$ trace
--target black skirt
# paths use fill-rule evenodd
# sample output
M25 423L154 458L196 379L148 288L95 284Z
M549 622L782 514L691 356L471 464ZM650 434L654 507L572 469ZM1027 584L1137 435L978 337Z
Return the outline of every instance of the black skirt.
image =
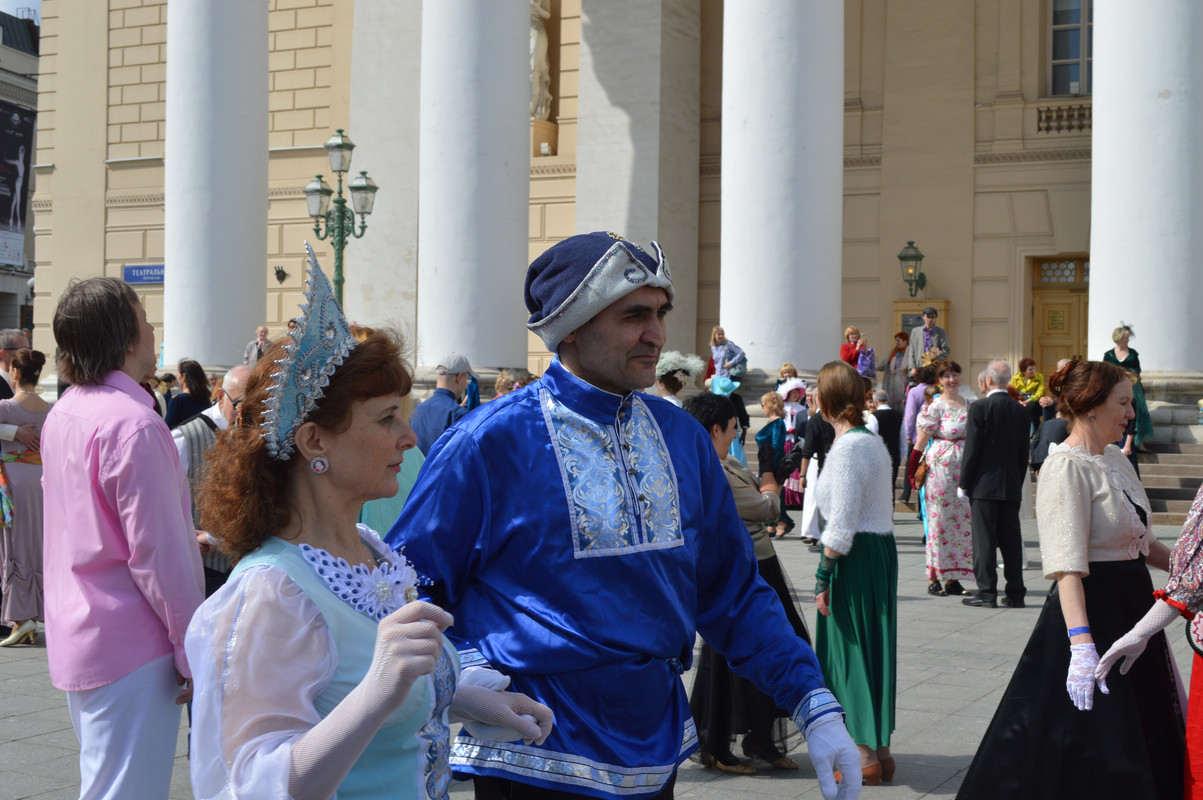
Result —
M1157 633L1126 676L1115 667L1107 677L1110 695L1096 689L1091 711L1077 711L1064 687L1071 654L1059 597L1054 584L1018 665L957 795L959 799L1011 798L1061 800L1076 798L1131 800L1181 800L1183 793L1184 717L1179 700L1169 648L1164 633ZM1122 562L1091 562L1089 576L1083 579L1088 619L1100 655L1139 621L1153 604L1153 585L1143 558Z
M750 682L732 672L725 658L703 641L694 683L690 695L690 705L702 750L715 754L728 752L736 734L747 733L766 738L784 752L789 752L789 740L799 733L794 725L778 723L789 718L787 711L778 709L772 699L760 691ZM777 594L795 634L810 644L810 637L778 559L774 556L757 562L760 575Z

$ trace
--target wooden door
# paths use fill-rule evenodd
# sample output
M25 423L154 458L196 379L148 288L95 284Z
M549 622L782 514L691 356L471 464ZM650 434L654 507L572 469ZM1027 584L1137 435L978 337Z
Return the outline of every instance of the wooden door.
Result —
M1049 377L1055 371L1057 362L1063 358L1086 358L1088 296L1084 290L1042 290L1034 292L1033 349L1038 371Z

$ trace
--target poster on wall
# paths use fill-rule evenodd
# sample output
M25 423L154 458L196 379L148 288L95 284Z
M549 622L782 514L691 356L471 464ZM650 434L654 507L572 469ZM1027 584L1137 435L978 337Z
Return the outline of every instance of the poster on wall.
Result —
M28 206L28 179L32 157L36 111L22 108L0 100L0 264L25 266L24 248Z

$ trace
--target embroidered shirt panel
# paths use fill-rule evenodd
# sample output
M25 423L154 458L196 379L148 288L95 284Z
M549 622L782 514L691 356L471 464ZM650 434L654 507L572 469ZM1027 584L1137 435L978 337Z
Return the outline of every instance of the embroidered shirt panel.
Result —
M676 476L658 425L639 397L627 395L613 424L600 424L573 411L546 389L540 389L540 402L564 484L572 529L574 558L616 555L638 551L684 546Z

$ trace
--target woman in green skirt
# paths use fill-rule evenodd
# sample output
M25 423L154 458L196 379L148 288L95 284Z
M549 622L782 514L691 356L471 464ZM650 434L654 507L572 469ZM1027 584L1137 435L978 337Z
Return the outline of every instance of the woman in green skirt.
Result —
M818 612L815 649L829 687L846 711L846 725L862 754L863 784L872 785L892 780L896 766L889 747L895 719L897 628L897 553L893 532L889 454L881 438L863 427L864 391L862 378L843 361L825 364L818 377L818 394L823 416L835 428L836 438L815 488L822 529L823 552L816 575L815 600Z

